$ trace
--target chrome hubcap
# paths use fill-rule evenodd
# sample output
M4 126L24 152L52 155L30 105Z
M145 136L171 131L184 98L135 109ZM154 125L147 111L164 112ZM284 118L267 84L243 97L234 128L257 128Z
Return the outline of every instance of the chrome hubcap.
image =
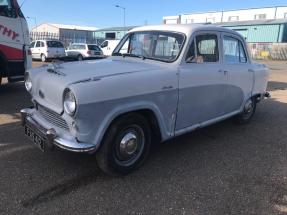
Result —
M121 165L128 166L133 164L139 159L142 154L144 150L145 142L145 137L144 132L142 128L136 125L132 125L122 133L115 147L115 154L114 154L116 162Z
M244 111L246 111L244 112L248 114L252 112L253 108L253 103L250 99L245 105Z
M129 132L123 137L120 143L120 153L124 156L129 156L135 153L137 149L138 144L138 140L137 136L133 132Z

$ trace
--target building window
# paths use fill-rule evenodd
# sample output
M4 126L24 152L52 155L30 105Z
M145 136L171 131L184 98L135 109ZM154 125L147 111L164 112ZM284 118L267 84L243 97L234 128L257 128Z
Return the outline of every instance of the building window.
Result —
M284 13L284 18L287 19L287 13Z
M186 24L194 23L194 19L187 19L186 22Z
M228 21L239 21L239 16L229 16Z
M206 23L214 23L215 22L215 18L206 18Z
M266 14L256 14L255 16L255 20L262 19L266 19Z

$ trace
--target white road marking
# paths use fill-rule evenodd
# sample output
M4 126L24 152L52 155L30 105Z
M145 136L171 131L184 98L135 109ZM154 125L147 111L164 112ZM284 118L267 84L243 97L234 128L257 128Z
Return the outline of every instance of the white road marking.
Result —
M10 149L9 149L5 151L0 152L0 159L4 157L12 154L18 152L28 150L33 148L33 146L26 145L28 146L23 146L17 147Z

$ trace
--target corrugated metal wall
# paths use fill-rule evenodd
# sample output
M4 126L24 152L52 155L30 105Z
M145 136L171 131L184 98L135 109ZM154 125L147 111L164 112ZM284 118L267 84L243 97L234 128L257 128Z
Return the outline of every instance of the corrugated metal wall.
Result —
M262 42L263 43L272 43L283 42L285 37L287 37L286 25L282 24L274 24L272 25L260 25L240 26L227 26L227 28L235 30L246 38L247 42L252 43Z

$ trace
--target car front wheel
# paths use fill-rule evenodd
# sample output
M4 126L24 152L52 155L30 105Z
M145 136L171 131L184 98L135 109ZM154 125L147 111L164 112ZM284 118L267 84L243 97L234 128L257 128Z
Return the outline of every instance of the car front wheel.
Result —
M96 156L99 167L106 173L110 175L125 175L137 169L145 160L149 153L151 142L151 130L148 122L146 118L139 114L129 114L120 118L113 123L108 130L105 136L101 147L98 152Z

